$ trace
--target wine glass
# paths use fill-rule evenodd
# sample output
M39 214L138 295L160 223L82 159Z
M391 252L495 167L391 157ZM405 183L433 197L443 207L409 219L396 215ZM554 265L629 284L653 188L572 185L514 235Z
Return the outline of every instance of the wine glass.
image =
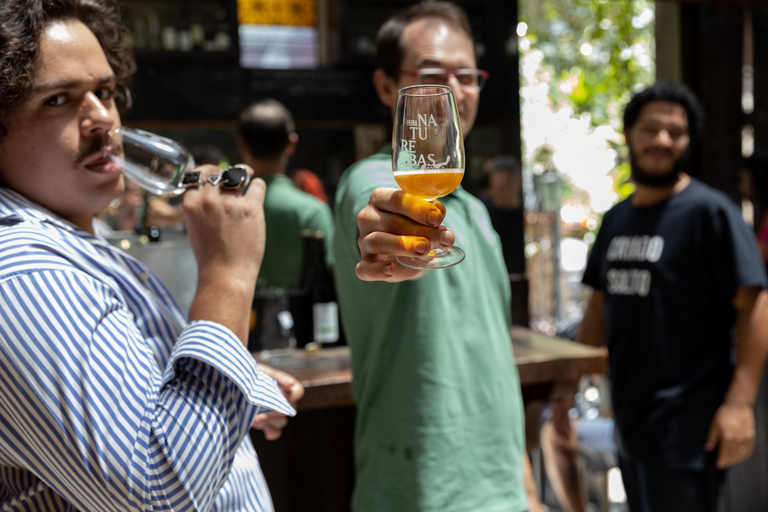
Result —
M457 104L451 87L436 85L416 85L399 89L394 119L392 164L395 179L402 190L409 194L431 202L452 192L460 183L464 175L465 161L463 140ZM465 254L459 247L453 246L448 248L432 247L429 253L422 257L397 257L397 261L407 267L417 269L436 269L452 266L463 261Z
M201 173L192 171L196 165L192 155L184 146L173 140L147 131L120 126L114 136L118 152L111 158L119 164L123 172L129 179L152 194L160 196L176 196L184 192L187 187L201 184Z

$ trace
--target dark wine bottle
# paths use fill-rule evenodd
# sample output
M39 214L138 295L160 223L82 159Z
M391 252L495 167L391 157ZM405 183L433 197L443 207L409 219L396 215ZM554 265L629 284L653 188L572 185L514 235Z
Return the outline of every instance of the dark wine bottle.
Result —
M316 244L313 237L315 231L307 229L300 231L303 253L298 276L293 290L289 291L290 308L294 321L294 330L297 341L297 348L303 348L313 341L312 320L312 309L309 297L310 284L314 277Z
M332 274L325 261L325 235L323 231L316 231L312 237L315 243L314 262L314 270L311 274L313 278L308 284L309 298L312 308L313 341L326 345L334 345L339 343L339 319L338 306Z

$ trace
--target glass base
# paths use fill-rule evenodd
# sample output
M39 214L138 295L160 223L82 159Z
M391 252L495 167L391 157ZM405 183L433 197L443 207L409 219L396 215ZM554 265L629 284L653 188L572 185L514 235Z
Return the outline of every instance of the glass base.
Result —
M465 252L459 247L453 246L448 248L434 248L426 255L422 257L403 257L399 256L395 259L401 264L409 268L420 270L428 270L444 268L452 266L462 262L465 258Z

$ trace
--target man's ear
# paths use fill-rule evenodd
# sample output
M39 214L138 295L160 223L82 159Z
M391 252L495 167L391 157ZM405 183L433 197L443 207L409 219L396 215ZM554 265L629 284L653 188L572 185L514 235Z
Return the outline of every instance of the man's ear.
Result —
M299 135L295 132L289 133L289 140L283 153L284 155L289 157L294 155L295 151L296 151L299 140Z
M394 108L398 90L396 82L381 69L377 68L373 75L373 84L380 100L383 104L391 108Z

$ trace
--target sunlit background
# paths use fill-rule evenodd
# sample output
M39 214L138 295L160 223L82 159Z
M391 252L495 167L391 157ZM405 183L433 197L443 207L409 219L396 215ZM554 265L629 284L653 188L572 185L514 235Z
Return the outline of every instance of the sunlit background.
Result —
M530 293L531 324L534 329L551 334L569 334L580 319L583 308L583 292L579 283L586 261L588 248L593 241L603 213L632 191L621 123L622 110L633 92L653 82L655 75L654 2L646 0L528 0L520 3L520 20L517 30L520 58L524 193L526 206L526 251ZM558 203L552 208L541 203L550 193Z

